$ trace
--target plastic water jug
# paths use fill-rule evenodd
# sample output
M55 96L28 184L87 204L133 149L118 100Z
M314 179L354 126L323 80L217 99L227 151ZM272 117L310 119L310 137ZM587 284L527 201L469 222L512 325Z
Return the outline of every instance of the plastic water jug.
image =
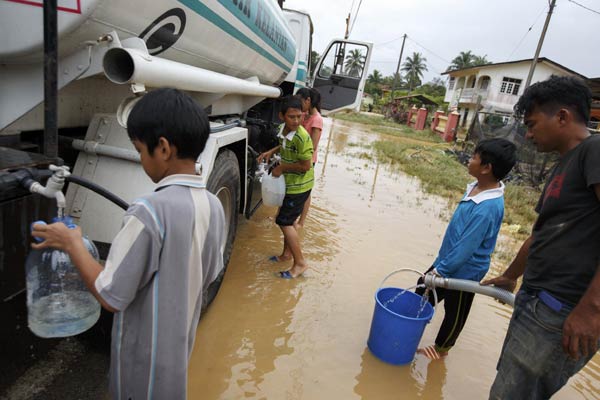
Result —
M67 253L53 248L46 248L41 250L31 249L26 261L26 272L28 323L30 329L35 335L45 338L73 336L83 332L92 327L97 321L100 315L100 305L93 295L88 290ZM84 237L85 246L95 259L99 259L98 252L92 241ZM72 230L76 227L69 217L53 219L53 222L62 222ZM42 220L33 224L45 224ZM38 242L44 240L35 238Z
M286 189L285 179L283 175L278 177L274 177L270 174L264 174L262 178L262 185L261 187L263 203L268 206L278 207L282 205L284 197L285 197Z

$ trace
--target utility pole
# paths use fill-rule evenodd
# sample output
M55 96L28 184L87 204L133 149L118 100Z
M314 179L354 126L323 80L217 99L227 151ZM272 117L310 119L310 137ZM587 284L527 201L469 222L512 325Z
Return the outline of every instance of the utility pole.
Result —
M400 69L403 52L404 47L406 38L408 36L404 33L401 49L397 66L395 75L394 76L393 85L392 83L391 99L389 99L393 102L394 97L394 93L397 81L397 77L399 76L399 71Z
M542 46L546 33L556 1L557 0L551 0L548 13L545 22L539 41L537 47L529 72L524 88L524 90L529 87L536 67L537 62Z
M347 40L349 36L349 25L351 17L351 13L348 13L348 15L346 19L346 29L345 33L344 38L345 39Z
M44 136L43 151L46 156L52 158L56 158L58 153L58 111L57 92L58 44L57 15L57 0L45 0L43 6L44 40L44 60L43 64L44 70Z

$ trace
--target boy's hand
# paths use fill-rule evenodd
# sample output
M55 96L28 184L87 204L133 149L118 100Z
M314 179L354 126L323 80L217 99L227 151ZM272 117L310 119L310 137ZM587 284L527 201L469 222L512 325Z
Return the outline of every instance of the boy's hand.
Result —
M272 169L271 174L274 177L278 177L282 175L283 171L283 169L281 163L274 168Z
M497 287L502 288L511 292L515 292L514 291L518 280L509 278L503 275L501 276L483 281L479 284L486 286L487 285L493 285Z
M69 229L63 222L59 222L48 225L37 224L33 226L32 236L44 239L44 241L40 243L32 243L31 247L35 249L54 248L70 253L75 245L82 243L82 235L80 227L76 227L75 229Z
M259 164L264 161L264 162L268 162L268 161L271 156L272 155L268 152L266 152L259 154L259 156L257 157L257 161Z

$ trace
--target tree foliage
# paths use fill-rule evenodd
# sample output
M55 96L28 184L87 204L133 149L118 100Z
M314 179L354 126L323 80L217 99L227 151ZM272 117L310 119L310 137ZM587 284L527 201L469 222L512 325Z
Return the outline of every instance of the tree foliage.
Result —
M360 49L354 49L349 51L345 58L345 65L344 63L345 70L345 74L351 76L356 77L360 77L362 73L364 66L366 57L365 57Z
M381 73L376 68L372 73L368 75L367 80L368 83L375 84L381 84L383 81L383 77Z
M423 72L428 70L426 63L427 59L420 54L422 53L415 52L410 56L408 57L402 66L402 71L406 72L405 77L408 82L410 92L412 89L420 85L423 77Z
M491 64L491 61L487 60L487 55L479 56L474 54L470 51L461 51L452 61L450 65L447 70L455 70L467 68L482 65Z
M309 75L309 76L313 76L315 71L315 69L321 57L319 53L313 50L311 52L310 62Z

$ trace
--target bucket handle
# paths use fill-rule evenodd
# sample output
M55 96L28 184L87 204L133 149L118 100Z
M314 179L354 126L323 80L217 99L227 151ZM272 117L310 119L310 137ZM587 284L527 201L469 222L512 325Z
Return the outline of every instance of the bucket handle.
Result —
M398 273L403 272L413 272L423 278L425 277L425 274L417 270L409 268L401 268L390 273L383 279L379 286L380 289L388 279L392 276ZM433 288L432 288L432 289L434 297L434 312L436 308L437 310L438 300L437 294L434 286Z

